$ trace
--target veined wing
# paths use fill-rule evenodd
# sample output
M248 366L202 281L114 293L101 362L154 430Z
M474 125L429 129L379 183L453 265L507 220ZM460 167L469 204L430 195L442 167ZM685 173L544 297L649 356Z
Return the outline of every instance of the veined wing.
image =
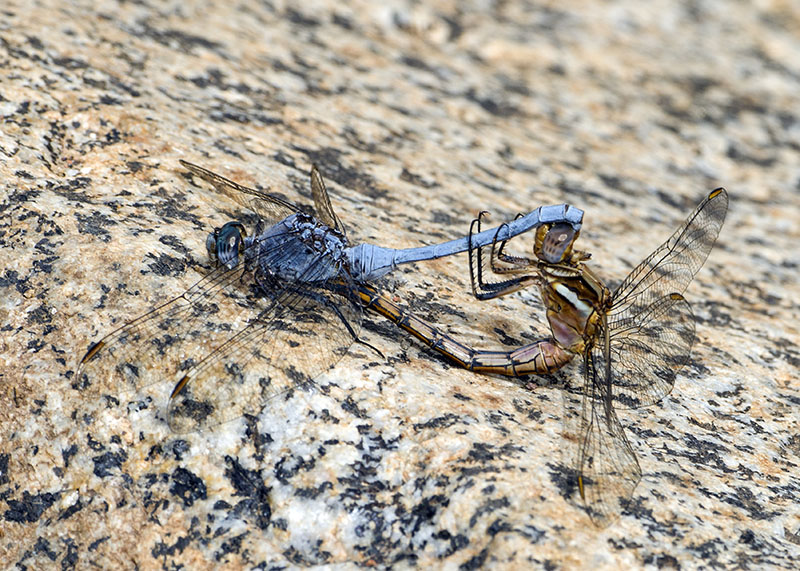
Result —
M290 347L287 351L270 359L276 368L284 367L290 376L297 372L293 384L299 383L303 372L310 378L317 374L307 362L313 350L318 350L328 362L317 369L320 373L338 360L357 334L361 315L343 302L343 286L338 286L336 297L331 291L289 289L262 276L256 284L252 268L277 267L308 253L294 234L287 233L254 242L246 253L249 269L242 264L230 269L219 267L178 297L117 329L90 347L80 364L76 376L95 392L119 392L142 388L157 382L187 378L194 393L185 392L177 402L184 414L192 403L202 402L200 398L188 399L192 394L202 396L214 388L203 377L216 372L223 362L231 365L223 374L234 378L238 366L248 374L257 360L263 357L265 343L258 344L259 355L249 357L250 365L221 360L235 349L237 356L242 354L244 342L254 339L271 340L267 346L275 355L282 343ZM256 412L264 399L252 397L252 388L245 387L240 403L238 394L230 391L203 400L216 406L216 412L203 421L194 413L194 426L210 426L249 411ZM324 264L316 263L299 279L314 281L327 270ZM175 423L182 430L194 428L186 421ZM309 297L308 293L315 293L317 302L312 304ZM234 399L231 403L222 402L227 395ZM264 296L265 287L275 295ZM314 324L320 321L327 323L327 328ZM335 322L340 327L334 331L330 324ZM324 357L328 349L335 357ZM225 406L229 406L225 414L219 413ZM267 381L271 378L265 373L262 378ZM342 324L346 321L351 329Z
M247 312L257 300L252 291L246 291L237 286L243 272L241 267L230 269L219 267L199 281L181 295L117 329L90 347L80 363L76 376L80 381L85 374L94 391L108 391L112 385L117 392L132 389L139 389L166 378L170 380L175 372L191 366L192 360L187 351L187 347L198 342L211 343L222 334L241 327Z
M652 405L671 392L677 373L688 361L695 334L695 321L690 305L681 294L673 293L658 299L638 313L626 319L617 319L609 325L611 369L614 403L624 408L635 408Z
M658 248L632 271L614 292L612 307L608 315L609 326L613 328L615 323L619 321L623 322L648 309L660 299L673 293L682 294L705 261L718 235L725 218L728 206L728 195L724 188L718 188L710 193L707 197L665 243Z
M268 400L295 387L309 382L330 368L341 359L357 336L360 329L362 311L353 286L343 270L331 278L331 269L334 262L329 256L320 255L311 262L296 282L279 282L266 275L257 276L262 289L270 300L269 305L254 319L188 370L175 387L169 406L168 415L170 427L177 432L208 428L248 413L256 414ZM270 256L292 258L302 244L295 238L280 241Z
M283 219L290 215L302 211L299 207L275 195L250 188L230 180L205 168L181 159L180 163L188 170L213 186L220 192L230 197L242 206L251 210L268 222L273 223Z
M636 457L626 437L605 389L599 371L603 371L603 362L596 362L603 352L596 348L584 354L584 373L585 377L577 469L579 476L579 490L590 517L597 527L604 527L616 520L627 504L641 478L641 470Z
M613 400L622 406L632 408L654 404L671 391L677 372L688 360L694 337L694 320L690 306L682 294L707 258L721 228L727 211L728 197L725 189L716 189L705 199L670 238L633 270L613 294L611 308L606 317L609 334L611 382L614 388Z
M346 230L333 209L326 186L323 180L316 164L313 164L310 172L311 186L317 216L323 223L346 236Z

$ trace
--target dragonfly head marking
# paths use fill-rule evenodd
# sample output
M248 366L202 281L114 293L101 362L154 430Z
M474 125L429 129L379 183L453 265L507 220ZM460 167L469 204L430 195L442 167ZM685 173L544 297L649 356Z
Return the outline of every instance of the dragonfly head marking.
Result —
M580 231L575 229L571 224L565 223L553 223L542 225L537 229L534 246L534 254L541 260L550 264L558 264L567 261L571 258L573 246L575 241L579 235Z
M216 260L230 269L238 265L239 257L244 251L246 232L244 225L239 222L233 221L227 223L222 227L215 230L209 234L206 240L206 246L209 256L212 260Z

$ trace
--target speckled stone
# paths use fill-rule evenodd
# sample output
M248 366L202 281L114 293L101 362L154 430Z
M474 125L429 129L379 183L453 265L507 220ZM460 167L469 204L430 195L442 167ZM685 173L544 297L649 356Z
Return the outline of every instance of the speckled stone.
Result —
M470 2L290 3L9 1L0 8L0 473L0 562L8 568L286 568L306 565L463 568L795 568L800 557L800 384L798 380L800 224L800 14L790 2ZM148 400L119 387L100 398L87 396L75 380L77 362L92 341L189 287L206 272L205 233L240 213L235 204L190 179L177 161L198 162L238 181L308 203L307 168L318 162L352 239L406 248L463 235L476 212L487 208L497 222L540 205L567 202L586 210L581 246L593 253L593 267L613 285L665 239L712 187L727 186L732 201L728 218L707 263L686 293L696 314L698 342L671 395L652 408L619 412L644 471L629 511L605 530L593 527L578 501L569 462L573 443L564 437L567 387L580 384L577 364L552 379L524 382L463 372L377 316L366 315L362 336L387 358L358 345L313 387L277 398L259 415L205 432L176 435L163 422L168 381ZM471 299L464 255L400 270L380 284L394 299L478 347L517 346L546 333L540 301L533 290L484 304Z

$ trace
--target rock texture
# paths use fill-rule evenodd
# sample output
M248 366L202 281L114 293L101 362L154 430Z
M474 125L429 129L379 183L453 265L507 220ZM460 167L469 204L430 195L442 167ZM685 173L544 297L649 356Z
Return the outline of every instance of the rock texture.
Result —
M10 568L281 568L310 565L476 568L795 567L800 557L800 431L798 239L800 235L800 13L788 2L388 2L238 3L9 1L0 10L0 472L0 562ZM653 408L619 412L644 471L629 510L606 530L593 527L576 496L565 425L566 387L579 385L580 367L571 364L557 378L521 382L463 372L377 316L366 315L363 335L386 359L359 344L311 389L294 391L249 418L204 433L173 434L163 421L164 394L146 400L124 387L109 387L102 398L86 395L74 373L89 343L190 286L208 270L204 242L209 228L240 215L235 204L188 177L178 159L200 163L236 180L308 203L307 168L318 162L353 240L411 247L463 235L477 210L490 210L496 222L543 204L571 203L586 211L581 245L593 253L594 268L613 285L667 237L711 188L727 186L732 206L716 247L687 292L697 318L698 342L671 395ZM533 290L485 304L471 299L465 256L401 269L379 285L404 305L478 347L515 347L546 332L538 296Z

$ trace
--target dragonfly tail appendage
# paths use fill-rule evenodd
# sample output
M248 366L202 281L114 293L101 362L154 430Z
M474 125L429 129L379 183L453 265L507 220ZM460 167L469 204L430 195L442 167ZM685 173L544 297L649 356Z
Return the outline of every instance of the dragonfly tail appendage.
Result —
M555 206L542 206L523 216L519 216L512 222L469 236L434 245L403 249L384 248L369 244L361 244L350 249L350 264L355 270L355 277L364 281L369 281L384 275L401 264L437 259L465 252L474 248L489 246L496 241L504 241L537 227L545 223L558 222L570 225L577 233L582 225L583 211L567 204Z

